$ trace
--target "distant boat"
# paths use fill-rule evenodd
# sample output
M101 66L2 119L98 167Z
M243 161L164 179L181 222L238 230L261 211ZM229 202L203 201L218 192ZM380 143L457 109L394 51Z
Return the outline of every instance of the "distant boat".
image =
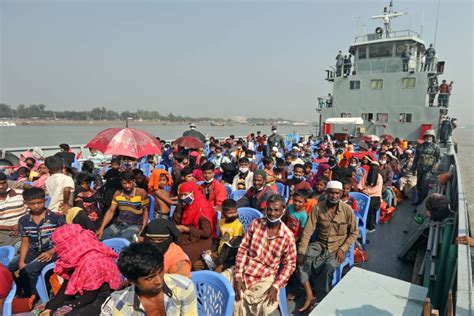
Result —
M16 126L16 123L8 121L0 121L0 127L12 127Z
M210 122L210 126L216 126L220 127L224 126L224 123L220 122Z

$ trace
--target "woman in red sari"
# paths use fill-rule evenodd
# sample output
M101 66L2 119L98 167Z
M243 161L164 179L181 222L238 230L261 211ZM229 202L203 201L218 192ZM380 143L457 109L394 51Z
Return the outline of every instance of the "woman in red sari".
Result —
M217 215L211 204L207 201L205 197L194 182L185 182L179 185L178 192L180 202L173 217L174 222L177 223L177 228L181 233L178 240L185 253L189 256L192 265L200 258L203 251L211 249L213 236L216 239L216 233Z

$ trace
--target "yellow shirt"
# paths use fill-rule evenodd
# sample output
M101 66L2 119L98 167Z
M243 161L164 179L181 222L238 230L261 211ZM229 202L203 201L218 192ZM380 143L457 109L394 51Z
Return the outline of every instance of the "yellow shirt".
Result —
M218 253L220 253L220 251L223 245L238 236L243 236L244 234L244 230L243 226L238 219L237 219L230 223L226 223L224 218L219 221L219 228L221 236L221 237L218 249Z

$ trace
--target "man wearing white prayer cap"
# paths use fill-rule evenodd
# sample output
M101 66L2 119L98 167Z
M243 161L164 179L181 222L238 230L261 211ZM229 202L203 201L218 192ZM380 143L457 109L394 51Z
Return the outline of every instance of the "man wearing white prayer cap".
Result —
M347 252L351 246L356 240L358 235L357 221L352 208L341 200L343 185L340 181L328 181L326 191L327 199L317 204L313 209L303 231L301 239L299 243L297 261L299 277L306 293L306 300L299 312L309 313L316 304L316 298L312 291L310 280L316 279L317 291L322 292L324 297L331 290L332 284L333 274L340 264L345 260ZM318 230L316 241L310 241L316 229Z

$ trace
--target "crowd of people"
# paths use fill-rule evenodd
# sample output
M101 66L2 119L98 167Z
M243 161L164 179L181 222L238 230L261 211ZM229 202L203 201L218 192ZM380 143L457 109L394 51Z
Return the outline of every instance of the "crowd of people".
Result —
M358 204L349 192L361 192L370 197L367 232L375 231L376 212L382 204L388 209L396 204L397 196L418 193L417 205L427 197L428 174L437 168L440 155L434 131L427 131L422 144L411 143L398 139L360 141L307 138L285 139L274 125L270 137L258 132L243 138L229 137L220 141L211 136L201 149L180 147L175 143L162 142L162 154L133 160L129 157L114 157L105 164L106 158L92 149L94 159L83 161L79 172L75 167L76 156L65 143L58 154L44 158L27 151L22 155L20 166L0 174L0 245L18 245L18 253L6 268L0 264L0 282L2 286L16 282L18 296L30 297L36 293L36 282L43 268L50 262L56 262L54 270L60 282L53 298L45 304L36 307L38 315L197 315L197 298L190 271L212 270L222 274L234 288L236 302L234 309L236 315L269 315L279 307L279 292L291 280L304 289L305 300L299 311L308 312L331 290L333 273L344 260L351 246L358 238ZM100 241L116 237L132 241L118 256ZM251 207L262 215L245 227L239 219L239 210L243 207ZM311 284L311 280L316 280L316 293ZM192 126L193 138L198 131Z

